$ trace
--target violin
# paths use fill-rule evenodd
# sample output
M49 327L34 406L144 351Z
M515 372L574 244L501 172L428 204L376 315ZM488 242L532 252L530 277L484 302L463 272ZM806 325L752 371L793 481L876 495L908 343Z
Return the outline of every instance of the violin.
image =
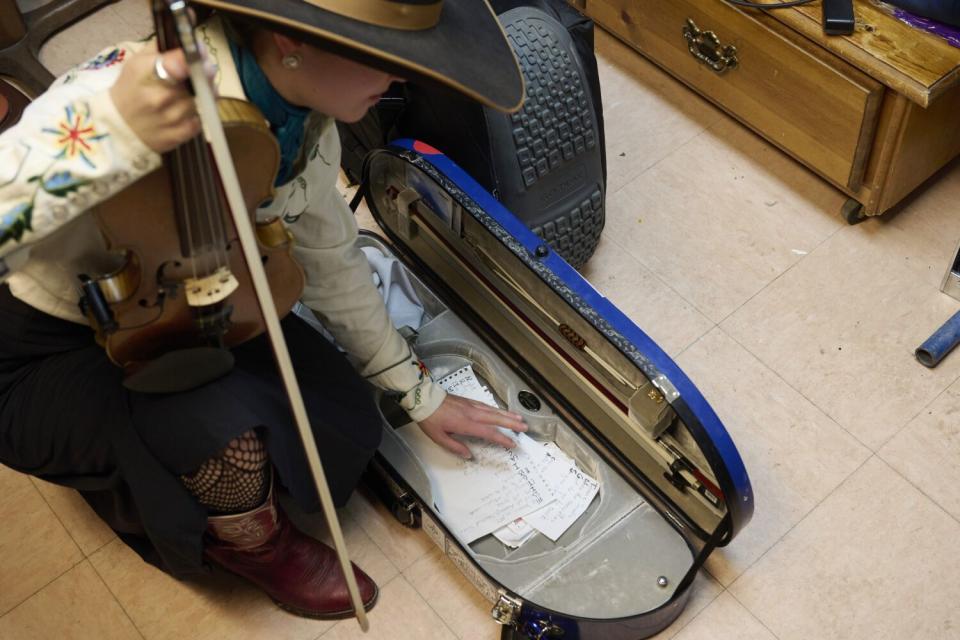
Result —
M92 282L81 276L88 312L110 359L125 370L124 386L140 392L176 392L194 388L228 373L234 361L227 349L262 334L265 327L223 188L204 132L163 156L163 166L101 205L94 215L110 250L124 257L121 268ZM244 211L253 211L271 196L280 158L279 148L258 108L242 100L219 98L215 101L242 189ZM292 238L279 218L256 225L258 250L279 315L287 314L303 292L304 274L292 256ZM161 0L153 3L159 51L165 51L178 47L180 39L171 14Z
M108 247L123 256L123 265L113 273L95 279L81 274L81 304L112 361L125 369L124 386L140 392L170 392L192 388L228 373L234 361L227 348L267 332L347 586L358 622L365 632L369 627L311 427L278 319L301 297L304 273L292 256L292 237L279 219L253 226L250 211L270 197L279 162L279 148L259 110L242 100L214 99L185 0L152 0L159 51L182 47L189 67L191 87L204 132L164 156L162 167L100 206L95 215Z

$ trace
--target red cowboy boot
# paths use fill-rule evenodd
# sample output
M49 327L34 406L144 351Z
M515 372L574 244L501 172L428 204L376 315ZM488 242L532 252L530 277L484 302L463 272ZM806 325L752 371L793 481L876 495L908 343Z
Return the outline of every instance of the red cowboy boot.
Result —
M228 570L249 580L261 588L282 608L298 615L322 619L348 618L353 614L346 583L334 550L297 529L280 508L271 489L265 504L251 511L234 515L209 517L204 553L207 558ZM367 611L374 605L378 595L378 587L361 569L353 567L364 607Z

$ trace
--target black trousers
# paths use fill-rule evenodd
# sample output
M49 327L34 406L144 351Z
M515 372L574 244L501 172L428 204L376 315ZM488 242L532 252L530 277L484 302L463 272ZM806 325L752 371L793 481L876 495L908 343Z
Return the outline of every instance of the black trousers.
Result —
M278 479L305 511L318 510L319 504L304 454L265 335L233 349L236 365L228 375L194 390L175 394L138 394L123 388L121 371L110 362L87 327L51 317L17 300L6 286L0 287L0 464L79 490L93 507L129 544L173 575L184 576L202 570L202 535L206 525L206 512L177 480L222 450L231 439L254 427L263 435ZM370 388L337 349L300 319L291 314L282 324L331 491L338 506L346 502L379 443L382 421Z

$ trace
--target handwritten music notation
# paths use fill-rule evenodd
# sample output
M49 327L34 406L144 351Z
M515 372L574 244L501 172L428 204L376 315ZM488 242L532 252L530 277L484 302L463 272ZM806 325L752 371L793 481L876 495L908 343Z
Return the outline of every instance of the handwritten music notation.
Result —
M554 443L541 444L525 434L500 429L518 444L513 450L475 438L461 439L470 447L473 459L465 460L434 443L417 425L411 424L398 429L398 433L422 463L432 485L435 507L446 525L462 543L466 544L492 533L507 546L517 547L529 540L539 531L554 541L584 513L599 490L599 484L577 467L575 462ZM439 384L451 393L496 406L494 394L480 382L472 368L468 365L439 380Z

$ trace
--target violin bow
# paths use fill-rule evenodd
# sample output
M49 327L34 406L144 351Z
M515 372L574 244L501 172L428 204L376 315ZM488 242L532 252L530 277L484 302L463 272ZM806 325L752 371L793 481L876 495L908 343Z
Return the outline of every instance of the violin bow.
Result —
M210 147L221 178L233 221L237 230L241 248L251 274L251 278L273 351L314 482L345 579L357 621L364 632L368 631L369 625L323 469L318 450L295 375L267 278L261 260L257 243L219 115L211 83L204 70L202 57L193 33L193 25L188 13L186 0L167 0L189 68L190 78L204 135Z

